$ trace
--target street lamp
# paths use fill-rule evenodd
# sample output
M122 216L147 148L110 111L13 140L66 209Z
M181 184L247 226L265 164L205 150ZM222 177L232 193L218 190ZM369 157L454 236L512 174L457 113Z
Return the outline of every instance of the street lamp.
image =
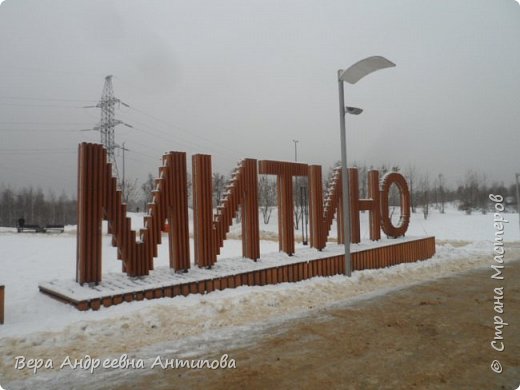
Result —
M293 139L292 142L294 143L295 157L295 162L297 162L297 143L300 141L298 140Z
M354 115L359 115L363 110L358 108L345 106L344 97L344 82L354 84L367 75L378 70L395 66L395 64L383 57L379 56L372 56L357 62L345 70L338 70L339 107L340 115L340 136L341 148L342 170L342 190L343 212L343 232L345 251L345 275L350 276L352 267L350 249L350 226L349 193L347 162L345 116L347 112Z
M362 113L363 111L364 110L360 108L347 106L346 109L346 113L354 115L358 115Z

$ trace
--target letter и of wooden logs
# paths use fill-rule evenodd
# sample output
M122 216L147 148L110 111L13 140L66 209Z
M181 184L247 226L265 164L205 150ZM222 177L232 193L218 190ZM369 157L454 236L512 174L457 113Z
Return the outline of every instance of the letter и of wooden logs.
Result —
M213 215L212 192L212 179L211 156L199 154L192 156L193 172L193 194L195 262L200 267L211 267L215 262L231 225L241 206L242 230L242 251L243 257L256 260L260 257L257 182L257 161L253 159L245 159L240 162L232 174L231 179L227 186L223 197L217 206L215 215Z

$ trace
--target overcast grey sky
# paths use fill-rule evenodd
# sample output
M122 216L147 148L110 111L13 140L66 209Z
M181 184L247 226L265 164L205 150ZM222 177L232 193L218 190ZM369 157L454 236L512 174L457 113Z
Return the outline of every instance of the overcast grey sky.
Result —
M346 84L346 102L365 109L363 115L347 118L349 160L376 165L386 163L415 166L432 177L442 173L455 186L469 168L486 174L488 185L495 181L513 182L514 172L519 172L520 5L513 0L344 0L340 1L264 0L181 1L161 0L6 0L0 7L0 184L16 187L31 185L74 193L76 184L76 151L79 141L99 141L99 133L78 131L97 125L100 110L81 108L98 102L106 74L113 74L114 94L133 108L120 108L116 116L136 128L117 127L116 141L129 147L126 175L144 181L147 172L156 173L161 153L170 150L213 154L214 169L226 173L242 158L293 160L295 139L299 139L299 160L324 165L324 171L340 157L336 71L370 55L382 55L397 63L397 67L374 73L353 86Z

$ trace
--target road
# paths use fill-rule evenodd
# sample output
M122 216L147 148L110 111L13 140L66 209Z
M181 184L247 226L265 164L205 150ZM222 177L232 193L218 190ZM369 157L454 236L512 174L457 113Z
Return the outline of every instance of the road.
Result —
M493 280L491 268L480 269L391 292L385 296L316 312L312 317L290 321L269 330L253 344L242 348L214 351L215 358L225 353L237 361L237 369L199 370L175 369L157 370L132 382L132 387L163 389L181 388L218 389L277 389L281 388L316 389L324 388L351 389L516 389L520 382L520 258L506 265L503 280ZM499 352L490 347L495 335L494 318L499 314L508 325L503 332L504 351ZM493 308L494 288L503 287L504 299L503 315L496 313ZM499 360L504 368L501 374L494 373L490 367L492 360ZM120 384L118 388L127 388L128 384Z

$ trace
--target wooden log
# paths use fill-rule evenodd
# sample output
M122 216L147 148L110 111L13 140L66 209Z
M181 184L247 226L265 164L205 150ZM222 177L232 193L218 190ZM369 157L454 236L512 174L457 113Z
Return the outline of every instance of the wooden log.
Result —
M196 264L200 267L210 267L216 262L216 254L214 242L215 236L213 227L212 202L212 185L211 162L211 156L207 155L197 154L192 157L193 165L193 207L194 219L193 223L194 229L194 238L195 260Z
M265 281L267 285L272 284L272 269L267 269L266 272L266 277Z
M78 309L80 311L85 311L89 309L89 303L87 301L83 301L75 304L76 309Z
M186 270L190 268L189 234L188 227L188 197L187 180L186 153L180 152L170 152L166 157L165 184L168 211L167 215L169 226L170 267L177 271L182 270Z
M95 311L99 310L101 305L101 300L99 299L92 299L90 302L90 308Z
M359 188L358 169L356 168L348 168L349 190L350 224L350 231L351 243L360 243L360 214Z
M266 284L266 270L261 270L260 273L260 285L262 286Z
M282 266L277 268L277 279L278 283L282 283L284 282L283 273L283 269L284 267Z
M171 286L167 287L165 287L163 292L163 296L166 297L173 297L173 287Z
M181 293L184 297L185 296L189 295L190 291L190 287L189 284L184 284L182 285L181 286Z
M180 285L176 285L174 286L173 287L173 297L181 295L182 292L181 287Z
M287 280L288 282L292 282L294 281L293 276L293 269L292 265L287 265L285 267L287 271Z
M311 165L309 168L308 178L309 176L309 206L310 238L310 246L320 251L325 247L327 232L325 231L326 227L326 223L324 218L323 205L322 173L321 166L317 165Z
M228 286L228 281L227 277L222 277L220 280L220 289L223 290L227 288Z

